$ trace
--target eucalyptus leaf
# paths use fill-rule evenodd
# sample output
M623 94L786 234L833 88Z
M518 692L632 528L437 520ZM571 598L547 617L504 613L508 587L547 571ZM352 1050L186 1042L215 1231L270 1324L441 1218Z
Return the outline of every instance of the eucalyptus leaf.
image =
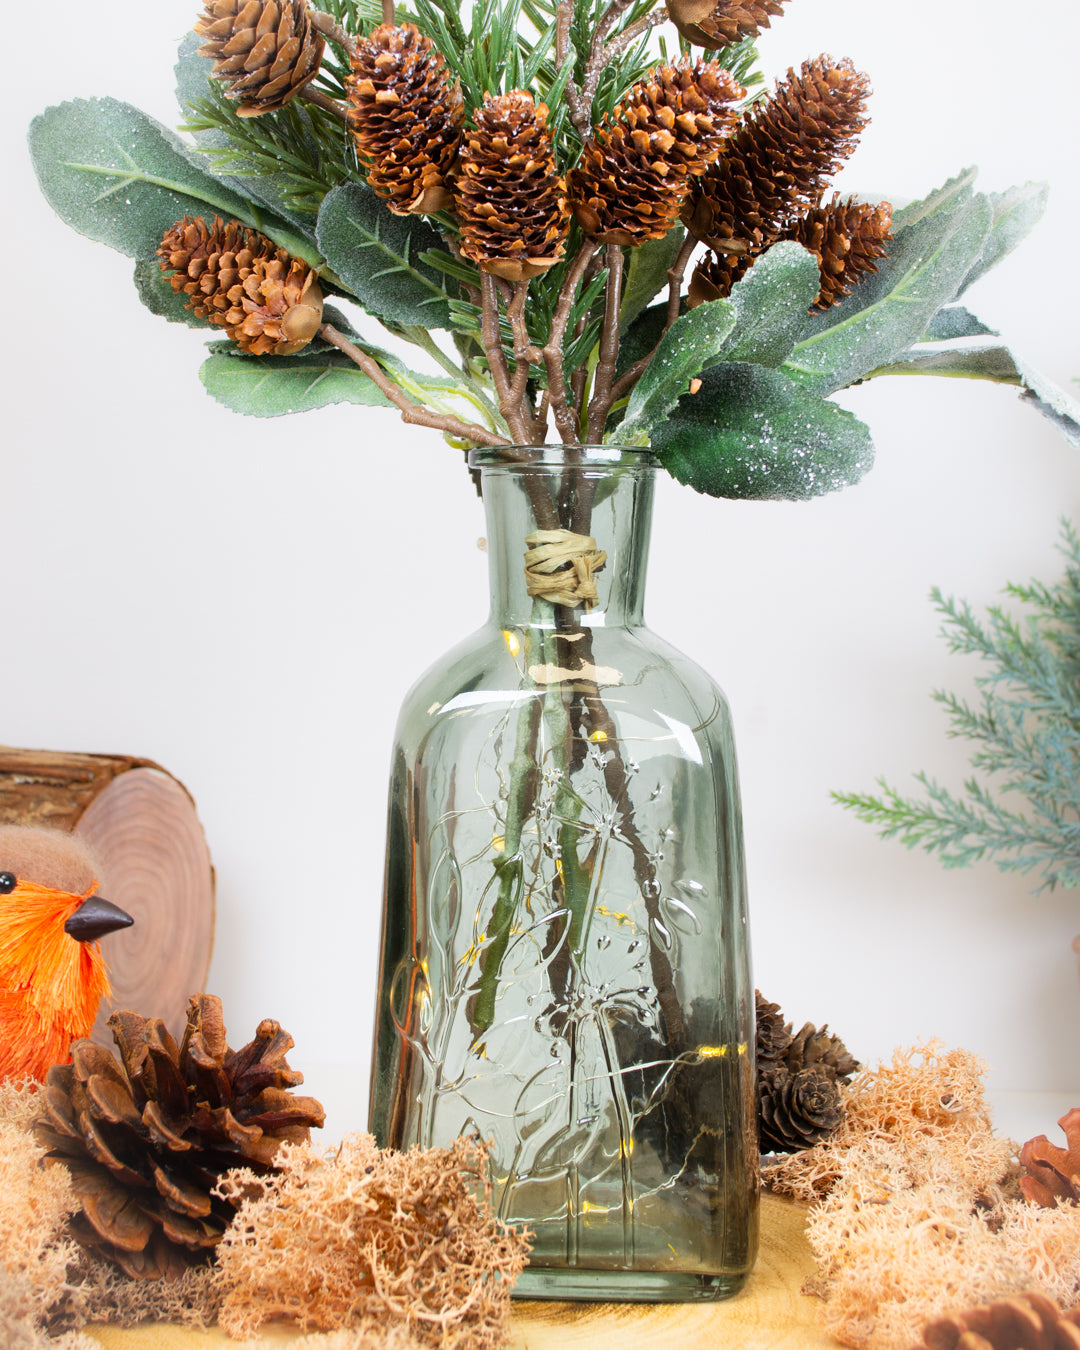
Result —
M141 259L136 262L134 280L139 298L150 312L169 321L205 330L212 326L204 319L197 317L189 307L187 294L173 290L169 278L163 274L156 257L148 259Z
M678 319L666 333L649 365L631 393L623 420L614 435L615 442L625 445L644 444L655 424L662 421L689 387L690 381L712 362L736 323L736 308L730 301L721 299L704 303Z
M289 357L268 356L239 359L230 354L212 354L201 366L200 377L210 395L235 412L260 417L271 417L306 411L342 402L368 406L393 406L369 377L340 352L301 354Z
M185 215L222 215L258 229L266 224L257 206L196 164L192 153L170 132L133 106L108 98L74 101L50 108L31 122L29 137L31 155L43 194L60 217L79 232L135 259L150 257L165 232ZM277 243L315 266L321 261L307 241L280 227L273 235Z
M1017 246L1030 232L1044 214L1050 189L1046 183L1028 183L1015 186L1000 194L993 193L988 195L993 218L990 234L980 259L969 271L958 293L962 293Z
M780 242L758 257L744 277L733 286L729 297L737 313L735 326L717 355L723 362L751 362L772 367L779 366L785 361L808 326L808 313L817 298L821 285L820 267L815 256L796 242Z
M419 254L443 247L438 235L418 217L393 215L369 187L350 183L334 189L325 198L318 217L317 240L333 270L369 313L398 325L448 329L451 325L448 294L441 273L420 260Z
M780 371L749 363L731 363L704 372L698 393L682 397L675 412L653 431L652 449L675 478L702 493L719 497L746 499L806 499L856 483L873 464L873 447L868 429L852 414L808 392Z
M628 329L653 299L668 283L667 273L674 264L686 234L683 226L676 226L660 239L650 240L631 250L626 282L622 297L619 319L621 329Z
M938 309L953 299L964 278L981 255L992 225L992 210L986 197L959 192L943 197L938 206L915 217L896 234L876 273L868 275L842 303L811 319L807 335L797 345L783 368L820 396L848 386L896 358L923 335Z

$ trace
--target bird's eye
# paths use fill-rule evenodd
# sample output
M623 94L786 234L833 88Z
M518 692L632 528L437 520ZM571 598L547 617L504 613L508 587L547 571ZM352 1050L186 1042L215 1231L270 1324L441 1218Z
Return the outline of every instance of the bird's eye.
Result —
M0 872L0 894L10 894L15 888L17 884L17 879L14 874L7 872Z

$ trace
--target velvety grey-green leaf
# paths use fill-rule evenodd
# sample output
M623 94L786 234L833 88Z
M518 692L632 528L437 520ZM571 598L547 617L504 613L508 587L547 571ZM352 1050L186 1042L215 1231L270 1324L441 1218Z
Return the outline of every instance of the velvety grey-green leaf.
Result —
M368 406L392 406L370 378L339 352L285 357L268 356L239 359L233 355L213 354L201 366L200 377L208 392L218 401L238 413L260 417L271 417L306 411L342 402Z
M654 430L652 447L667 469L680 481L709 496L745 499L806 499L856 483L873 464L873 449L869 430L850 413L806 391L780 371L748 363L720 365L704 373L699 393L682 397L675 412Z
M736 309L729 301L721 299L704 303L676 320L663 338L655 355L630 395L623 421L614 434L615 442L625 445L646 444L652 428L663 419L688 389L691 380L712 363L736 323Z
M729 299L737 313L735 326L718 353L719 360L725 362L750 362L772 367L780 366L791 353L796 342L808 327L810 309L821 288L820 268L815 256L796 242L782 242L773 246L758 258L745 276L733 286Z
M663 335L666 322L667 302L649 307L627 328L622 331L616 367L618 376L655 348Z
M922 337L938 309L950 301L975 261L981 256L991 225L991 208L985 196L956 194L936 209L920 216L896 234L876 273L868 275L843 302L811 320L807 335L798 342L783 368L821 396L845 387L891 361Z
M991 230L981 257L969 271L960 288L960 294L999 262L1027 236L1044 214L1049 194L1049 186L1045 183L1029 183L1015 186L1000 194L994 193L988 194L993 216Z
M186 215L221 215L260 229L260 214L251 202L193 162L192 154L175 136L135 107L110 98L77 100L48 109L32 121L29 134L31 155L44 196L64 221L80 232L135 259L151 255L167 229ZM311 263L320 261L305 241L279 231L275 241Z
M930 342L980 336L997 336L997 332L986 325L962 305L954 304L945 306L934 315L925 331L921 336L921 341Z
M149 259L141 259L136 262L134 280L137 292L141 301L152 313L169 321L204 330L212 327L205 320L197 317L187 304L188 298L184 293L174 291L168 278L162 272L156 257Z
M894 235L923 219L942 210L954 210L957 204L972 197L978 169L970 166L924 197L894 210L892 214L892 231Z
M1042 415L1048 418L1071 445L1080 449L1080 403L1069 394L1019 358L1013 354L1016 367L1024 386L1023 400L1031 402Z
M660 239L650 240L630 251L626 282L623 292L620 314L620 327L625 331L647 307L657 294L668 285L667 273L674 263L685 236L683 226L677 226Z
M451 327L448 295L439 272L419 260L424 251L444 247L438 235L417 216L394 216L368 187L350 183L333 189L325 198L318 217L317 240L331 268L371 314L399 325L446 329Z
M315 247L315 215L294 211L289 204L290 181L286 174L251 173L223 173L213 170L214 176L240 195L250 198L272 214L272 219L268 217L264 232L276 237L274 222L279 220ZM175 69L177 100L183 119L190 117L196 103L211 97L211 81L212 59L198 55L205 38L194 32L189 32L181 42ZM217 127L193 132L195 142L202 150L234 148L227 135ZM212 156L206 156L208 172L213 161ZM276 114L262 114L270 118Z

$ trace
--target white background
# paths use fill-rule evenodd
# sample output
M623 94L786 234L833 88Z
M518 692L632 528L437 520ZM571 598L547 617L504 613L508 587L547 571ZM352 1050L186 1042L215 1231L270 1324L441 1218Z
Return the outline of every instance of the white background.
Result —
M209 988L223 997L233 1044L243 1043L263 1016L278 1017L298 1041L292 1060L335 1107L337 1131L363 1124L379 916L386 772L395 711L413 677L483 618L486 598L480 509L457 452L385 411L340 408L274 421L239 418L209 400L198 383L201 335L149 316L130 287L131 262L63 227L36 192L23 137L30 115L67 97L112 93L174 125L171 72L175 46L201 7L192 0L153 0L114 23L100 6L54 0L0 81L6 208L2 216L4 441L0 457L0 743L151 756L172 770L196 797L218 871L218 932ZM829 789L868 789L879 773L905 788L920 767L957 786L966 770L965 746L948 740L931 688L970 689L971 668L946 652L927 593L932 583L984 607L1008 580L1056 577L1058 518L1080 519L1080 456L1007 387L897 378L841 396L873 428L878 464L859 487L807 504L716 503L665 480L658 495L648 614L651 625L713 672L732 700L741 759L757 983L796 1020L828 1021L865 1061L932 1034L984 1054L1000 1091L1080 1091L1080 992L1071 941L1080 928L1074 893L1031 896L1029 882L986 866L951 872L876 835L829 801ZM1051 181L1051 209L1034 237L969 294L970 305L1032 363L1063 385L1080 375L1076 57L1080 33L1076 0L1046 0L1023 16L1006 0L794 0L760 44L770 78L820 51L849 56L873 77L872 122L841 186L903 202L975 162L991 190L1030 178Z

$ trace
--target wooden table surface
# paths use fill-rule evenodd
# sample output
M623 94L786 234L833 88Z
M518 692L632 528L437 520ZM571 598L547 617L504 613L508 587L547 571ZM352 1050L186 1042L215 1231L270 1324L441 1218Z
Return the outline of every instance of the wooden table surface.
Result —
M616 1350L785 1350L837 1350L837 1343L818 1328L817 1301L801 1294L801 1285L815 1267L804 1234L804 1207L769 1196L763 1199L761 1250L756 1268L745 1290L734 1299L708 1304L611 1304L515 1302L510 1345L516 1350ZM200 1332L158 1325L126 1330L110 1326L85 1328L107 1350L213 1350L234 1344L221 1331ZM268 1326L262 1334L267 1346L286 1346L300 1334L283 1326Z

